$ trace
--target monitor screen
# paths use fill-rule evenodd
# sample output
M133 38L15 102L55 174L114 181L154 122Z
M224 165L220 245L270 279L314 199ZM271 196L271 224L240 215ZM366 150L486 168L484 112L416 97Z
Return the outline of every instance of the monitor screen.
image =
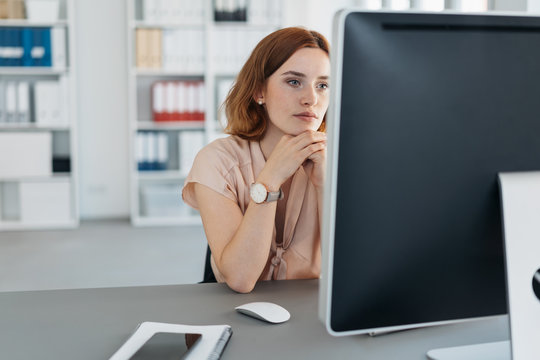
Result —
M513 15L430 13L368 12L345 10L335 16L332 56L332 98L328 116L328 172L325 196L323 235L323 265L320 296L320 316L331 334L341 335L387 331L505 314L507 309L501 214L497 174L501 172L540 170L540 18Z

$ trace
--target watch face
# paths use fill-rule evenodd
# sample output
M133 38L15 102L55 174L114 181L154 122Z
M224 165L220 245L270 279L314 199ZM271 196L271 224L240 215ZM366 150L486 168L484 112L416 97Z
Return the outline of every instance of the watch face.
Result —
M263 185L259 183L256 183L251 185L250 190L250 195L252 199L255 203L260 203L264 202L267 196L267 191L264 185Z

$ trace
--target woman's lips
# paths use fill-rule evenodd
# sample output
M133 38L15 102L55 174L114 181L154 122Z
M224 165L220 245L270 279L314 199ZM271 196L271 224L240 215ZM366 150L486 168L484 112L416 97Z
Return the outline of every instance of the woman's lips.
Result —
M294 114L294 116L304 121L308 121L309 122L317 120L317 116L313 113L309 112L301 112L303 113Z

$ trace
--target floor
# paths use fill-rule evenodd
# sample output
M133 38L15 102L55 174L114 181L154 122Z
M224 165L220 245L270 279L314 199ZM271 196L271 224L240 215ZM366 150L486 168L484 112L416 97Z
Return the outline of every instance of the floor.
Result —
M0 232L0 292L11 291L133 286L140 285L161 285L195 283L202 279L206 246L204 232L201 226L165 227L132 227L127 219L121 220L83 221L78 229L67 230Z

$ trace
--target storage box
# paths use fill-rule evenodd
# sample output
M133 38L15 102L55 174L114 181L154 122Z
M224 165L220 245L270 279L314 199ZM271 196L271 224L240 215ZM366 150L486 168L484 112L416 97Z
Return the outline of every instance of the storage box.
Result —
M59 17L59 0L26 0L26 9L27 19L31 21L50 22L54 22L58 21Z
M146 185L142 185L140 190L141 194L141 216L154 217L185 217L191 215L190 210L183 202L181 198L181 184L150 184Z
M64 223L72 220L71 211L70 180L57 180L49 182L23 182L19 184L20 212L20 218L21 222L36 224Z
M49 132L29 133L21 132L10 132L8 133L0 133L0 179L23 177L42 176L50 176L52 165L52 134Z
M18 221L20 218L20 209L19 190L18 183L12 182L0 182L0 221Z

